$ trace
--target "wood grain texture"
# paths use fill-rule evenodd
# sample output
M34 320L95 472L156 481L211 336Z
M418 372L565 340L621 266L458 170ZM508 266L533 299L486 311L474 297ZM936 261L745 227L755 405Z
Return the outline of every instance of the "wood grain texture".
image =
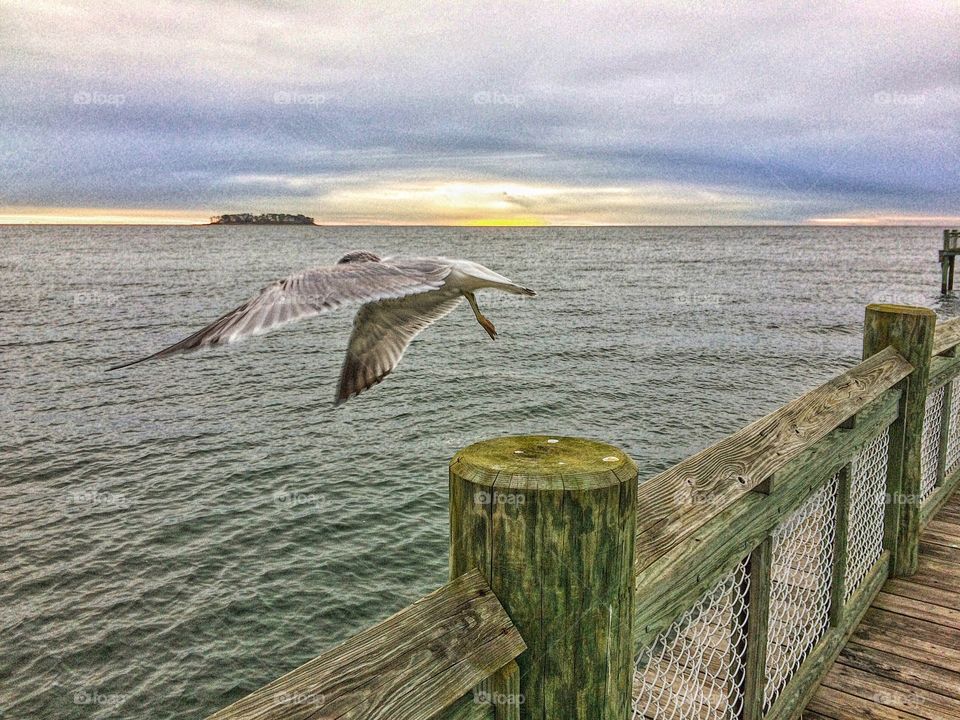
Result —
M960 704L953 698L888 677L878 677L870 672L838 662L830 670L821 682L823 686L836 689L893 709L915 714L928 720L960 720Z
M488 702L474 690L461 697L450 706L433 716L430 720L497 720L494 706Z
M958 638L957 634L944 632L942 627L927 621L909 618L879 610L870 609L852 637L861 645L895 652L903 658L933 664L953 672L960 672L960 649L957 645Z
M908 661L896 654L863 646L855 642L850 642L842 651L836 662L865 671L882 678L889 678L903 683L930 690L944 696L960 701L960 674L925 663L914 661Z
M524 700L521 689L519 667L515 660L493 675L489 681L496 711L495 720L520 720L520 709Z
M913 371L913 366L892 348L886 348L868 358L864 362L714 445L641 484L638 489L637 570L642 570L701 526L778 471L845 421Z
M910 575L916 568L920 528L921 466L921 445L931 354L936 317L931 309L892 305L870 305L866 307L863 347L864 357L872 357L879 352L893 348L915 368L903 381L900 414L891 427L889 450L887 493L900 501L888 503L886 512L884 547L891 551L892 576Z
M459 577L386 620L362 632L252 694L211 716L211 720L428 720L459 701L469 690L512 660L526 648L521 637L478 571Z
M948 513L942 513L931 521L930 525L931 535L934 533L943 538L951 539L954 541L960 541L960 521L949 517Z
M834 720L924 720L920 716L876 703L862 698L856 695L837 690L833 688L822 687L808 706L815 716L830 718Z
M745 662L744 699L743 720L763 720L764 691L767 680L766 667L768 640L768 628L771 582L772 539L768 537L751 553L749 571L749 602Z
M524 700L519 688L519 669L515 661L511 661L477 686L453 705L437 714L432 720L474 720L474 718L486 720L519 720L519 707Z
M949 350L960 343L960 318L954 318L937 324L932 347L932 355L940 355Z
M797 508L829 478L890 425L897 416L900 394L898 390L888 390L861 412L855 427L851 429L838 429L788 463L781 471L782 478L771 495L749 493L714 517L660 557L637 575L636 618L635 640L637 649L644 647L759 544L783 519Z
M960 375L960 356L940 355L931 358L930 369L928 381L928 392L936 389L946 384L959 375ZM951 350L946 352L953 352L952 348Z
M880 592L873 602L873 607L892 613L903 615L907 617L920 618L943 626L951 632L960 633L960 610L918 600L887 592Z
M925 555L938 559L956 563L960 561L960 552L956 549L952 549L948 547L929 542L925 538L925 536L921 536L920 549L920 553L921 557Z
M558 436L526 436L490 440L466 448L455 456L450 467L451 573L475 566L481 570L529 647L518 659L523 702L520 707L520 718L627 718L630 709L633 666L632 642L634 578L633 543L636 514L636 466L621 450L602 443Z
M850 504L852 475L852 465L848 464L840 471L837 494L836 525L834 536L834 544L832 577L830 589L830 595L829 618L831 626L837 626L841 620L846 592L846 578L848 563L848 544Z
M930 587L904 579L891 579L884 588L885 592L898 595L902 597L909 598L955 610L960 610L960 596L952 592Z
M923 536L925 541L931 543L941 545L948 548L960 550L960 538L956 531L956 526L950 523L944 523L938 519L934 519L929 522Z

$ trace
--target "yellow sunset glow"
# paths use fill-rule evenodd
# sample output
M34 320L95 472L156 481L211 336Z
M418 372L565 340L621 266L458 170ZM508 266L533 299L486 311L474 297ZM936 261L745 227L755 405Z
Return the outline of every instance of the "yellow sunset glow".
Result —
M534 227L548 225L542 218L522 216L516 217L488 218L482 218L465 221L464 226L483 227Z
M189 225L209 223L209 216L226 212L288 212L312 215L320 225L427 225L481 227L529 227L575 225L648 225L745 224L743 218L761 207L756 198L686 186L650 183L632 186L589 187L570 185L527 183L514 180L381 180L365 181L353 179L307 203L287 207L277 198L246 207L212 208L205 210L23 207L0 207L0 224L58 224ZM808 218L806 224L825 226L881 226L885 225L960 226L960 216L936 215L911 215L884 212Z

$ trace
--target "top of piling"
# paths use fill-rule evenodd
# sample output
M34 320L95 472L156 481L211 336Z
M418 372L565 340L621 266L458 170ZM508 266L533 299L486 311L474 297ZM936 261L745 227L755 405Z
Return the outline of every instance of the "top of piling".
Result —
M900 314L936 317L936 313L931 309L927 307L913 306L885 303L872 303L867 306L867 310L873 312L893 314Z
M636 476L637 467L628 455L614 445L586 439L556 435L525 435L500 437L475 443L458 452L451 461L451 470L457 475L466 479L501 483L508 481L511 487L523 486L530 489L581 490L617 485Z

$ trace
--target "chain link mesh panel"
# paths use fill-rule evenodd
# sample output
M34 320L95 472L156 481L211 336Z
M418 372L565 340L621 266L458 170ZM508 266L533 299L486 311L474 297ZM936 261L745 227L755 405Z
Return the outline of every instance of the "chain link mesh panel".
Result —
M633 719L648 718L653 720L738 720L742 714L745 662L749 575L746 557L733 571L725 576L692 607L654 640L637 658L633 694Z
M945 473L948 477L960 467L960 377L950 384L950 411L948 419L948 426Z
M771 590L769 607L766 682L764 689L764 710L768 710L803 661L828 629L836 521L838 473L783 522L772 534Z
M888 427L880 433L858 453L852 465L847 523L847 562L844 583L846 601L852 595L882 552L888 459L889 431Z
M941 424L945 387L941 387L929 393L926 400L921 442L921 502L925 501L936 488L940 448Z

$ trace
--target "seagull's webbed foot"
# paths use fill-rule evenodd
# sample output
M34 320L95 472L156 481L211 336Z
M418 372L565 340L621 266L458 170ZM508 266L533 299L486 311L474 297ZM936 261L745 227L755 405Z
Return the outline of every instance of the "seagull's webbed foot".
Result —
M495 327L492 322L481 313L477 304L475 296L472 292L463 292L464 295L471 307L479 324L483 327L492 340L497 340L497 332Z
M498 336L496 329L492 322L484 316L482 315L477 318L479 323L483 327L490 337L491 339L496 340Z

